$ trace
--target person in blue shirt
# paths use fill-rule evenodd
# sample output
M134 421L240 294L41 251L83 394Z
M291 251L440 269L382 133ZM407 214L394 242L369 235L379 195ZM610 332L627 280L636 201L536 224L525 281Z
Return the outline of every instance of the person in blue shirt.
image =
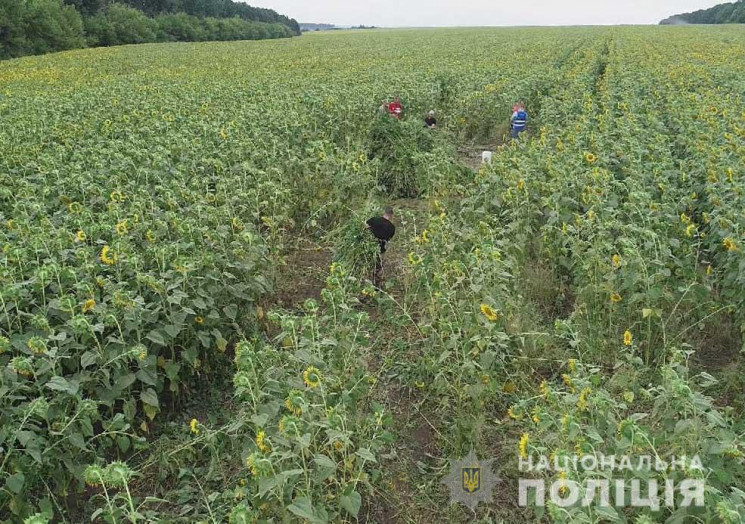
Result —
M522 132L526 129L528 119L528 115L522 102L518 102L513 108L513 113L510 120L512 136L513 139L517 139Z

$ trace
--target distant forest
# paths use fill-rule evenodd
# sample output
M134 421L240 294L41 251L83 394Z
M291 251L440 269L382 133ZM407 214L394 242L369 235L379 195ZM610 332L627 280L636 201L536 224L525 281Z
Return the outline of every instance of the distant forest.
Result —
M347 30L370 29L376 29L376 26L367 26L363 25L355 26L337 26L333 24L315 23L301 23L299 25L302 32L326 31Z
M301 22L300 27L301 31L305 32L312 31L319 31L336 29L338 27L333 24L317 23L305 23Z
M700 10L690 13L675 15L660 22L660 24L665 25L702 24L724 24L745 23L745 0L738 0L737 2L721 4L708 9Z
M301 34L298 22L275 11L227 0L0 0L0 59L86 47L105 46L154 42L232 40L254 40L274 38L287 38Z

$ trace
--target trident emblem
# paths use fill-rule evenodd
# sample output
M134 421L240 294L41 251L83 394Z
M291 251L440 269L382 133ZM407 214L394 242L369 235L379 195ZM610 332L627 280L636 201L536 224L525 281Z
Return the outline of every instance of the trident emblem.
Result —
M462 489L468 493L473 493L478 492L481 488L481 467L473 467L465 468L462 468Z

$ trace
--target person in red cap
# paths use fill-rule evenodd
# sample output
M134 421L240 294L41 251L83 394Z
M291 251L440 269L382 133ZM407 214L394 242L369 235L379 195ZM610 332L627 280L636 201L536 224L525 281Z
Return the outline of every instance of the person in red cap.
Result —
M402 118L403 108L399 97L397 95L389 105L388 110L390 115L400 120Z

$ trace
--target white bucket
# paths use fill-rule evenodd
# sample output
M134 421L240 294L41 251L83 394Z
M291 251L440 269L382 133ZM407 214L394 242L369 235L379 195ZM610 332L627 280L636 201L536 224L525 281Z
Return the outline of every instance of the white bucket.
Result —
M483 151L482 154L482 163L491 163L492 161L493 152L491 151Z

